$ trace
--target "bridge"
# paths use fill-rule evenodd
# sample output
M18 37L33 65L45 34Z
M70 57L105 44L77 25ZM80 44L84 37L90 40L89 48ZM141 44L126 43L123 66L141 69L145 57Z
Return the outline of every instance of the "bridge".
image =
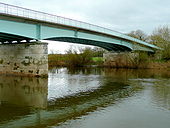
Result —
M1 44L0 49L0 68L0 72L5 72L8 67L10 73L10 70L14 70L20 73L25 72L26 65L28 69L26 72L29 74L35 72L38 74L43 74L48 71L43 71L48 65L45 67L41 65L47 64L47 44L43 43L35 43L35 41L45 40L49 40L67 42L82 44L91 45L101 47L109 51L118 52L140 51L153 52L159 48L159 47L126 35L106 28L75 20L54 15L38 11L28 9L3 3L0 3L0 40ZM34 69L36 68L38 70L30 70L30 67L27 65L31 65L34 63ZM18 66L20 65L18 61L23 64L25 68ZM41 66L40 70L35 64ZM8 55L9 61L5 55ZM3 65L9 65L6 67ZM24 54L25 56L20 57ZM35 58L35 54L37 55ZM22 58L22 60L18 58Z

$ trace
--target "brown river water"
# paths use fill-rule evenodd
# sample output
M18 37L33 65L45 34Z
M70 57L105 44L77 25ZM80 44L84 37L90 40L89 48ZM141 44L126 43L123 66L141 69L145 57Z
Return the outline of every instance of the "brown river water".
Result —
M24 77L8 76L0 75L0 128L170 128L170 70L134 70L120 69L90 68L84 68L71 69L63 68L54 68L49 70L49 78L36 78Z

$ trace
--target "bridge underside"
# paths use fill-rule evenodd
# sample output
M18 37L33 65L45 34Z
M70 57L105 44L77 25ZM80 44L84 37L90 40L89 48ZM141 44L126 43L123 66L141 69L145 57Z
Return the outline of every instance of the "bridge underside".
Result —
M33 39L27 37L15 35L11 34L3 33L0 32L0 42L3 43L7 42L8 43L12 43L14 41L20 42L24 40L28 41Z
M88 45L97 46L105 49L109 51L120 52L132 51L133 50L129 48L122 45L114 44L109 43L105 42L98 41L86 39L77 38L69 37L56 37L52 38L45 39L45 40L49 40L58 41L72 43L81 44ZM0 34L0 42L3 43L14 43L12 42L22 43L22 41L30 42L32 39L33 41L33 39L26 37L10 34L2 33L0 33Z
M55 38L48 38L47 40L59 41L66 42L74 43L79 44L89 45L96 46L103 48L109 51L122 52L128 51L132 51L130 48L123 46L115 44L113 44L105 42L91 40L78 38L66 37L59 37Z

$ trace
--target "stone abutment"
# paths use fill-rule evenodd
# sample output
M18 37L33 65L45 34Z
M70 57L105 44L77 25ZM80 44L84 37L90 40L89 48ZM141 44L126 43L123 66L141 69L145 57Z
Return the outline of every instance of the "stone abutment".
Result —
M26 76L48 76L48 45L47 43L35 42L31 42L31 43L5 44L1 44L0 47L0 73L3 74L8 74Z

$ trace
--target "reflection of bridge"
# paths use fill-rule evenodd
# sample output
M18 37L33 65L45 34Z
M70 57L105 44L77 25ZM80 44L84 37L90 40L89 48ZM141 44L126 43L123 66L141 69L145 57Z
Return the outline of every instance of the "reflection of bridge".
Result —
M76 43L83 44L92 45L101 47L110 51L116 51L120 52L129 51L140 51L155 52L153 51L160 48L153 45L131 37L115 31L98 26L79 21L74 20L45 13L37 11L27 9L2 3L0 3L0 41L2 44L13 43L20 43L24 40L27 42L30 42L30 40L52 40L59 41ZM5 44L5 49L3 46L0 50L7 49L9 48ZM44 74L42 70L35 71L40 73L37 74ZM24 60L23 63L26 63L31 60ZM16 48L12 47L14 49L18 49L21 45ZM42 63L40 59L38 63ZM32 72L32 70L25 72ZM4 62L2 59L0 62ZM4 54L6 53L1 53ZM34 54L36 53L31 53Z
M54 123L56 124L62 122L66 120L80 116L85 115L89 112L92 112L99 108L107 107L111 104L115 103L115 102L131 96L137 92L136 88L131 87L127 84L116 82L109 83L112 81L106 81L102 82L103 86L90 92L87 91L78 93L76 95L70 95L60 98L52 99L47 102L47 89L48 79L37 78L21 77L12 77L2 76L0 79L1 86L0 87L0 102L2 103L0 106L0 120L0 128L10 128L33 127L44 127ZM31 106L37 110L37 111L34 110L26 106ZM9 94L8 93L12 90L14 91ZM4 107L10 105L10 107Z

